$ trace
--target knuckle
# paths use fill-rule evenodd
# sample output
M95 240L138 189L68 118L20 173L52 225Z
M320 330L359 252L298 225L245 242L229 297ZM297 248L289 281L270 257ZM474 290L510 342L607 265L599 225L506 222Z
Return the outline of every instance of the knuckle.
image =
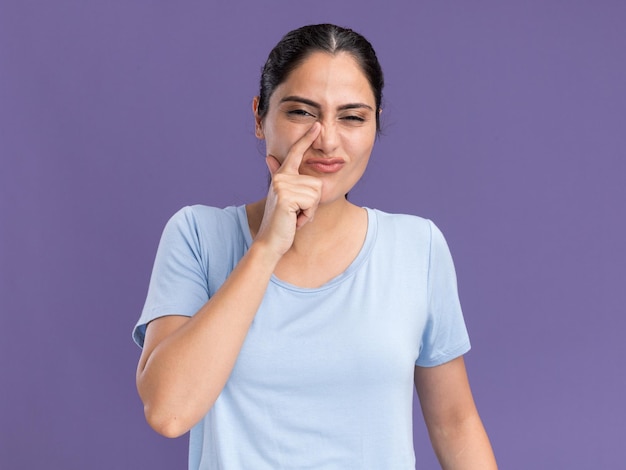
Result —
M281 174L275 174L273 178L271 184L272 188L275 190L279 189L283 189L287 183L287 179L285 175Z

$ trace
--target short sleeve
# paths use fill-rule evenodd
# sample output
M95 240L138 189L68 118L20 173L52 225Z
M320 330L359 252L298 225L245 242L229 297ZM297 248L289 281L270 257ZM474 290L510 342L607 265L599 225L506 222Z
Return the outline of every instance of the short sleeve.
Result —
M150 280L147 297L140 318L133 331L133 339L142 348L144 340L146 327L149 322L157 318L168 315L193 316L209 299L208 276L208 264L198 232L197 222L191 207L185 207L175 214L167 223L162 234L158 248Z
M431 238L430 243L427 294L427 320L416 365L426 367L432 367L442 364L466 353L470 348L470 343L459 300L455 270L453 262L448 246L442 232L429 220Z

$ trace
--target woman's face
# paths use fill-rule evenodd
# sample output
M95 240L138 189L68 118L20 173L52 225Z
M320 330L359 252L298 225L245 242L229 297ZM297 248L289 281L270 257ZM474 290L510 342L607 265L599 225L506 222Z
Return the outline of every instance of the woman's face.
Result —
M257 114L257 98L254 102L257 136L266 140L266 152L282 163L294 143L300 139L315 122L321 122L321 129L317 138L304 154L299 173L319 177L323 183L321 204L328 203L344 197L361 177L367 165L376 138L376 111L375 98L368 81L357 63L350 54L344 53L333 55L317 51L311 55L288 76L287 80L276 88L270 98L267 114L261 121Z

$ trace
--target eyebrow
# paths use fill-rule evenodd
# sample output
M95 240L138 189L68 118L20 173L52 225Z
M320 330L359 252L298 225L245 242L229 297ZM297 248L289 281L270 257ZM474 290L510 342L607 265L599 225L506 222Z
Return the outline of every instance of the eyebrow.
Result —
M320 104L306 98L301 97L293 95L282 98L279 103L288 102L297 102L302 103L317 109L322 109ZM338 110L358 109L362 109L364 108L373 111L372 107L364 103L348 103L338 107Z

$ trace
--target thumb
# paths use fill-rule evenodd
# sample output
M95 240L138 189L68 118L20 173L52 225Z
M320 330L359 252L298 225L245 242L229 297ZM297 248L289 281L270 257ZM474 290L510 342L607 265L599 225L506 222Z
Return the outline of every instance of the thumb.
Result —
M279 161L271 154L266 156L266 163L271 175L272 175L279 169L281 165Z

